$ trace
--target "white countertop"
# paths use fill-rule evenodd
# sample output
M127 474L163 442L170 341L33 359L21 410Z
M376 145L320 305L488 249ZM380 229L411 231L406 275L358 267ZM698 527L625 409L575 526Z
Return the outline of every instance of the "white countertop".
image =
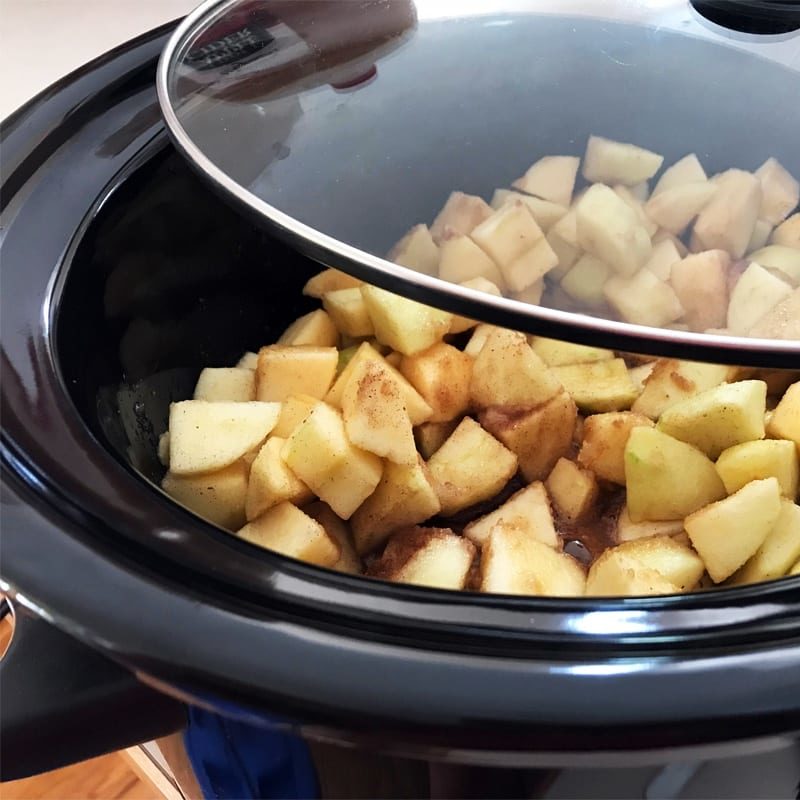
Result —
M139 34L184 15L199 4L199 0L0 0L0 120L28 99L61 77L110 49Z

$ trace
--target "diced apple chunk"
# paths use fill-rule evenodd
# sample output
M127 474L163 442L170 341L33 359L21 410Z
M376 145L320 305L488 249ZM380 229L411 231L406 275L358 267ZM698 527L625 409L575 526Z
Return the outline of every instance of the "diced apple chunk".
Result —
M376 338L382 343L406 355L411 355L426 349L436 342L442 339L449 330L452 318L452 314L417 302L386 291L375 286L363 285L361 289L368 312L373 324Z
M420 224L413 227L392 249L387 256L387 259L397 264L410 268L427 275L436 275L439 261L439 249L426 225Z
M631 277L612 276L604 285L604 294L606 299L624 321L635 324L662 327L683 317L684 309L670 284L660 280L650 270L642 269Z
M495 284L483 277L478 277L462 282L460 285L466 288L474 289L480 291L496 296L502 296L502 292ZM479 323L475 320L460 316L454 315L451 322L449 333L454 334L462 333L474 327Z
M675 536L684 533L683 519L660 521L652 521L632 522L626 505L622 510L617 521L616 534L616 539L620 543L656 536Z
M170 408L169 427L170 437L169 469L178 476L218 470L231 464L262 443L276 423L280 412L280 404L257 402L209 402L197 400L174 402Z
M400 387L386 365L374 360L361 360L352 373L342 393L342 413L348 439L355 446L397 463L406 464L416 463L417 455L411 422L403 400Z
M625 472L629 515L634 522L672 520L679 519L725 496L725 488L712 462L699 450L656 429L641 426L631 429L625 451Z
M500 329L495 326L484 324L479 324L476 327L469 341L465 347L463 352L473 358L476 358L484 346L490 334L494 331Z
M671 269L670 282L685 313L685 319L691 329L697 331L704 331L710 328L721 328L726 324L728 300L727 280L731 257L723 250L711 250L690 255L674 264Z
M331 569L350 574L360 574L364 571L361 560L355 550L350 532L347 526L332 510L326 503L316 502L305 507L304 512L321 524L327 533L338 545L340 549L339 559L331 565Z
M800 506L783 498L779 517L764 541L756 552L732 578L730 583L737 585L774 579L786 575L800 556Z
M356 288L362 285L363 281L333 268L329 268L317 274L307 281L303 290L303 294L317 298L321 298L325 294L332 291L349 288Z
M542 230L547 231L566 214L568 210L567 206L546 200L539 197L532 196L513 191L497 189L492 199L491 207L496 210L504 206L518 201L524 203Z
M766 246L770 238L773 228L769 222L759 219L756 223L750 240L748 244L746 252L751 253Z
M544 236L529 249L505 267L501 268L507 285L512 292L518 293L541 281L542 277L558 264L558 257Z
M621 485L625 485L625 450L631 431L637 427L653 427L653 422L645 416L630 412L610 412L588 416L584 422L583 440L578 456L578 462L590 470L600 479L613 482Z
M770 244L781 245L800 249L800 212L792 215L774 229L770 238Z
M604 289L612 270L601 260L588 254L583 254L568 271L561 280L561 287L570 297L579 302L592 307L604 306L606 299Z
M439 278L455 283L460 283L477 278L484 278L500 288L505 288L505 281L499 268L493 259L488 255L468 236L461 235L443 240L441 247L441 255L439 265Z
M291 346L300 345L308 345L324 347L335 347L338 342L338 334L337 327L327 313L320 308L296 319L282 334L277 343L281 345Z
M705 563L707 571L715 583L719 583L727 578L755 554L765 541L781 513L780 487L775 477L751 482L726 499L710 504L687 516L684 524L693 546Z
M626 554L616 547L605 551L590 567L586 582L585 595L592 597L626 597L667 595L677 593L681 590L655 569L645 566L641 561Z
M681 254L672 239L663 239L657 243L654 243L651 255L643 268L651 272L658 278L663 281L670 281L672 266L681 260Z
M540 159L529 168L524 175L512 184L515 188L565 207L570 205L580 159L572 156L548 156Z
M270 508L286 500L298 506L313 499L312 491L288 468L280 455L286 439L272 435L262 447L250 467L250 474L245 507L247 520L254 520Z
M374 335L374 328L361 292L359 288L351 288L326 293L322 299L323 305L336 329L345 335L353 338L368 337Z
M464 534L477 544L483 546L494 529L500 528L513 529L524 533L534 539L556 549L561 549L561 542L555 528L548 495L543 484L537 481L517 492L502 505L490 513L468 524L464 530Z
M759 215L762 193L758 179L750 173L739 170L729 170L715 179L717 191L700 213L694 226L693 233L702 250L719 249L726 250L734 258L741 258L745 253Z
M243 539L266 549L322 567L331 567L339 558L340 548L321 524L290 503L285 502L276 506L238 531L237 535Z
M657 172L663 162L662 156L634 145L615 141L596 136L590 136L584 157L582 173L588 182L611 184L618 183L629 186L648 180Z
M299 346L272 345L260 349L257 373L257 399L261 401L282 401L292 395L306 394L320 399L325 396L333 381L338 363L338 352L335 347Z
M358 509L350 519L357 553L364 555L381 546L393 531L422 522L439 513L441 506L431 481L427 466L418 460L411 465L387 463L380 481L375 490Z
M781 223L797 206L800 201L800 183L774 158L770 158L754 172L761 184L762 196L759 217L775 225Z
M562 387L550 368L534 353L523 334L500 328L496 328L489 332L485 343L475 359L470 386L470 397L473 404L480 409L490 406L535 406L545 402L559 393Z
M571 451L577 416L577 410L574 402L566 392L562 391L550 400L534 408L493 406L480 413L480 423L517 456L522 474L528 482L546 478L559 458Z
M453 433L437 451L428 462L432 483L440 501L442 514L447 516L495 496L515 473L517 468L517 457L471 418L465 417Z
M695 154L689 154L666 169L655 186L651 196L655 196L667 190L690 183L706 183L707 175Z
M531 347L547 366L558 366L603 361L614 358L614 352L611 350L557 340L541 336L531 336L529 342Z
M645 383L644 389L633 405L632 410L656 420L666 409L683 400L732 379L735 375L735 369L727 366L669 359L659 359Z
M469 235L476 226L492 215L492 208L480 197L459 192L453 192L431 226L430 231L434 241L438 244L443 239L445 232L448 228L460 235Z
M254 352L245 352L236 364L236 368L255 370L258 364L258 354Z
M248 485L248 467L241 459L224 468L213 472L189 475L178 475L170 471L166 473L162 482L162 489L176 501L206 520L228 530L235 530L245 523L245 501Z
M662 191L650 199L645 206L645 212L658 226L676 235L682 234L689 224L711 200L717 191L717 186L710 182L703 183L689 183Z
M433 455L452 433L457 426L460 420L452 420L447 422L427 422L415 428L415 439L419 451L423 458L427 460Z
M731 293L727 316L727 327L733 334L746 335L771 309L790 295L792 290L788 284L753 261L744 272Z
M635 400L638 393L631 380L624 360L617 358L586 364L576 364L551 368L553 375L561 383L577 405L582 411L594 413L629 409Z
M380 458L373 454L355 447L347 438L343 419L337 411L321 401L296 429L285 443L281 454L290 470L343 519L349 519L352 514L373 491L380 481L383 466Z
M658 231L659 225L648 216L642 203L627 186L617 184L612 187L613 191L634 211L639 222L651 237Z
M749 441L726 449L718 458L716 467L730 495L751 481L775 476L780 484L782 495L793 501L797 495L800 472L797 449L793 442L780 439L765 439L758 441Z
M309 395L292 395L283 401L279 418L271 434L281 438L288 438L299 424L306 418L319 400Z
M688 545L679 543L672 536L662 535L660 536L641 538L618 545L614 550L639 562L647 568L656 570L680 590L689 591L698 583L705 570L704 562Z
M371 360L387 367L400 387L403 400L413 425L417 425L428 420L432 412L431 408L413 387L401 374L396 368L389 364L371 344L364 342L358 348L340 374L324 399L328 404L341 409L343 392L353 373L358 369L362 361Z
M558 596L580 596L584 593L585 573L578 563L571 557L537 540L525 530L510 527L498 526L492 530L483 547L481 563L481 591L504 594Z
M432 408L431 422L444 422L454 419L467 411L470 398L470 384L474 362L470 357L449 344L439 342L427 350L413 356L404 356L400 366L401 372Z
M390 541L382 557L371 569L371 575L391 581L448 590L460 590L465 588L475 554L475 548L472 543L447 529L423 528L413 528L397 533Z
M576 522L585 516L592 510L599 494L599 489L596 478L592 472L580 467L572 461L562 458L556 464L547 479L546 486L555 505L562 516L570 522Z
M576 207L577 232L579 246L602 261L614 271L624 276L632 276L646 263L651 254L652 247L649 234L637 217L636 213L611 189L601 184L595 184L582 196Z
M787 389L778 405L774 410L768 425L768 432L771 437L793 441L800 452L800 381L793 384Z
M193 399L211 402L246 402L255 400L256 384L254 371L250 369L234 368L207 368L202 370L196 385Z
M800 286L800 249L775 244L760 248L748 257L764 268L773 272L777 277L789 282L794 287Z
M683 401L666 410L659 419L658 429L671 436L696 447L712 459L717 459L724 450L737 444L763 438L765 434L764 425L764 416L766 408L766 385L763 381L747 380L715 387Z

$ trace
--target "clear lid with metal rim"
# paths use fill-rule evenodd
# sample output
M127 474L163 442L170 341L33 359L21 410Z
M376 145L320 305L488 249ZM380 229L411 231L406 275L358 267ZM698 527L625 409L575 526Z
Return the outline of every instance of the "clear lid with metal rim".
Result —
M509 327L628 351L775 367L800 368L800 6L778 0L735 2L536 0L210 0L182 22L161 59L158 90L168 127L177 146L216 187L307 255L408 297Z

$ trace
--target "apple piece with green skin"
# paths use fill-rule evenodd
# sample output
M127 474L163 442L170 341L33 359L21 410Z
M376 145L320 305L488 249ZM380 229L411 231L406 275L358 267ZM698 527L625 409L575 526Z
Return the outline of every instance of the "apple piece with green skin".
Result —
M576 364L551 368L553 375L563 386L579 408L586 413L596 413L610 411L619 411L629 409L637 397L638 393L631 380L624 360L619 358L584 364Z
M675 438L697 447L710 458L716 460L724 450L735 445L764 438L765 432L764 421L767 387L765 382L756 380L745 380L712 388L673 406L662 414L658 423L659 430Z
M284 502L272 508L257 519L247 524L236 533L239 537L263 548L319 566L330 567L337 562L340 555L340 548L337 542L330 536L322 525L289 502Z
M780 439L765 439L757 441L750 441L733 446L723 451L717 460L716 467L730 495L751 481L771 477L778 478L782 495L793 501L797 496L800 477L800 462L795 444L791 441Z
M800 556L800 506L786 499L782 499L780 514L775 524L758 550L731 578L731 584L737 585L775 579L786 575Z
M439 513L441 506L426 465L418 459L411 465L387 463L380 482L373 493L367 498L352 516L351 523L356 550L361 555L371 552L381 546L393 531L423 522Z
M583 429L583 440L577 457L578 463L594 472L599 479L625 485L625 450L631 431L637 427L654 427L654 423L647 417L631 412L624 411L595 414L585 418Z
M436 452L428 462L431 480L441 505L441 514L448 516L475 504L492 498L504 487L517 470L517 459L515 455L470 417L465 417L453 433Z
M707 176L696 154L692 153L680 159L664 171L653 189L651 196L655 196L670 189L692 183L707 183Z
M361 288L364 300L378 341L405 355L411 355L426 349L441 339L448 333L452 319L452 314L417 302L365 283Z
M625 469L628 510L632 522L677 520L726 496L725 488L711 460L696 448L653 428L639 426L631 431L625 448Z
M245 502L248 486L248 477L249 469L246 463L241 459L224 468L213 472L190 475L177 475L171 471L167 472L162 481L162 489L174 500L208 521L228 530L235 530L245 524Z
M468 235L481 223L492 215L492 208L480 197L459 192L453 192L448 198L444 206L430 227L430 232L435 243L440 244L444 237L446 230L449 229L459 235Z
M761 186L758 179L751 173L733 169L716 176L714 182L717 187L717 191L701 211L694 225L693 236L701 250L720 249L727 251L733 258L741 258L745 253L759 215L762 197Z
M586 580L584 571L574 558L539 541L524 530L511 527L497 526L491 532L482 547L480 591L506 594L575 597L583 595Z
M797 206L800 201L800 183L774 158L770 158L756 170L755 175L760 182L762 191L762 199L759 217L775 225L781 223Z
M620 184L631 186L653 177L663 163L663 156L631 144L619 142L593 135L589 137L583 161L582 175L590 183Z
M681 319L684 314L684 309L678 297L670 284L660 280L650 270L642 269L630 277L613 276L607 280L603 288L605 299L618 313L623 320L635 324L662 327Z
M576 207L576 220L578 243L582 249L601 260L620 275L630 277L640 270L650 257L652 249L650 237L646 229L641 224L635 212L610 188L601 184L594 184L579 200Z
M354 446L348 439L342 414L320 401L284 444L281 454L289 469L337 513L341 519L349 519L354 512L373 491L380 481L383 465L380 457Z
M435 276L437 272L439 260L439 249L426 225L418 224L410 229L408 233L394 246L387 256L387 260L425 274Z
M184 475L215 471L228 466L261 444L274 427L278 419L281 408L280 403L246 402L209 402L198 400L175 402L170 407L169 429L170 433L170 446L169 459L171 471L177 475Z
M561 550L561 541L555 528L548 494L542 482L536 481L512 495L504 504L488 514L468 524L464 530L464 535L481 547L485 544L493 530L500 528L516 529L537 540L556 549Z
M416 463L417 455L411 422L403 400L401 388L387 367L376 361L362 360L352 373L342 395L342 414L348 439L355 446L396 463L407 464Z
M710 328L720 328L726 325L728 305L728 272L730 265L730 257L724 250L712 250L690 255L674 264L671 269L670 283L685 313L684 317L691 330L704 331Z
M729 577L755 554L764 543L779 518L781 511L780 485L775 477L751 482L729 497L706 506L687 516L684 525L693 546L703 560L714 583L720 583Z
M513 187L527 193L564 207L570 206L580 159L573 156L547 156L540 159L531 166L522 177L513 182Z

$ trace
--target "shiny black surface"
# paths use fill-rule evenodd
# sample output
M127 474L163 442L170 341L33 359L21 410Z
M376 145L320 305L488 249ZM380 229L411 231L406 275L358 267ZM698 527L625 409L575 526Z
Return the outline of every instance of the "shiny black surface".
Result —
M496 324L616 349L762 366L793 367L800 358L800 342L767 343L633 326L576 313L553 314L536 306L464 291L443 280L391 265L382 258L413 224L432 221L453 189L490 198L496 188L507 187L541 156L559 154L582 156L591 133L636 144L662 154L667 165L694 151L710 175L732 167L752 170L772 156L799 175L800 75L796 67L800 44L776 60L778 43L769 41L753 53L731 41L710 40L693 20L687 3L681 30L660 23L659 10L643 3L633 25L619 19L624 3L601 3L584 17L559 12L558 3L489 1L443 11L438 0L340 0L294 4L279 0L219 0L206 3L166 52L160 78L162 104L173 140L209 184L302 253L405 295ZM223 64L206 62L210 42L221 50L233 32L253 38L258 30L277 36L257 49L232 50ZM337 75L366 73L373 64L377 74L343 94ZM576 191L586 185L579 175Z
M3 130L2 332L3 580L23 601L75 635L169 689L243 717L275 712L317 734L444 758L556 763L573 752L640 751L650 758L677 757L679 747L740 741L800 728L800 580L674 599L597 603L461 595L383 584L318 570L250 547L178 508L137 472L158 478L154 449L169 397L185 396L202 363L225 363L271 336L299 312L297 289L316 266L280 247L202 189L169 147L156 114L152 78L153 60L162 40L153 38L121 51L16 116Z

